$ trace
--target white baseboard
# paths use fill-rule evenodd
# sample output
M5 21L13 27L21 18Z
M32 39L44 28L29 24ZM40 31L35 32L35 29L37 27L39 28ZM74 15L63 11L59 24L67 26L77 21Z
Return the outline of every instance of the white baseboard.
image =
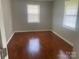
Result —
M52 32L62 39L66 42L73 47L74 46L72 42L69 41L56 32L54 31L52 31Z
M8 40L7 43L8 44L15 33L14 31Z
M14 31L17 32L32 32L43 31L51 31L51 29L44 29L42 30L26 30L22 31L18 30L20 31Z

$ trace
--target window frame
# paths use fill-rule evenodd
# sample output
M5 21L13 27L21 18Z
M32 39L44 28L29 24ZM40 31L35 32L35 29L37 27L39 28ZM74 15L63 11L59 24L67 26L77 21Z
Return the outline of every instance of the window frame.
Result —
M64 11L64 18L63 18L64 20L63 20L63 27L67 29L70 29L70 30L76 30L77 16L78 16L78 2L77 2L78 0L75 1L75 3L77 3L76 5L73 5L73 2L74 0L65 1L65 11ZM70 24L70 26L69 25L67 25L67 23L65 22L66 21L66 18L65 17L67 17L70 16L71 18L68 18L71 19L73 22L74 22L74 26L71 26L72 23ZM77 8L73 10L73 12L71 12L71 13L69 12L71 10L72 11L73 8ZM69 6L70 6L70 9L69 9ZM67 22L68 22L68 19L67 19ZM75 20L73 21L73 19ZM72 6L71 6L72 3ZM74 11L74 10L76 10ZM73 6L74 6L74 7ZM67 8L68 8L68 9ZM69 12L69 13L68 12ZM72 18L72 19L71 18Z
M27 4L27 22L30 23L40 23L40 5L34 4ZM39 19L37 20L34 18L36 16L32 16L34 19L31 21L29 18L29 15L32 15L33 13L28 13L28 8L29 10L28 6L32 6L30 5L37 6L38 10L37 16L39 16L37 18ZM37 21L33 21L35 19ZM35 15L36 14L34 14L34 15ZM30 20L30 21L29 22L29 20Z

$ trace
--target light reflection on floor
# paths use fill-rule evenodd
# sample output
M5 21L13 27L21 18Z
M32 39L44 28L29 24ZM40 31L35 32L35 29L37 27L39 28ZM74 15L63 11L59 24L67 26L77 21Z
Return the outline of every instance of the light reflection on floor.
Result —
M28 52L31 54L37 54L39 52L40 48L40 42L38 38L32 38L29 40L28 47Z
M64 51L60 50L58 56L59 59L70 59L68 53L67 55Z

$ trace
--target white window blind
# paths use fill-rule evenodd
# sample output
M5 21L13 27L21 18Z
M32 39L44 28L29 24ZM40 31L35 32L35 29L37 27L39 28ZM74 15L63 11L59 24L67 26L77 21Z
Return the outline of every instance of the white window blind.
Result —
M28 19L28 23L39 23L40 21L40 6L38 5L27 5L27 9Z
M69 27L67 28L75 29L76 27L77 16L78 8L78 0L67 0L65 3L65 11L64 18L63 25L67 27L65 28Z

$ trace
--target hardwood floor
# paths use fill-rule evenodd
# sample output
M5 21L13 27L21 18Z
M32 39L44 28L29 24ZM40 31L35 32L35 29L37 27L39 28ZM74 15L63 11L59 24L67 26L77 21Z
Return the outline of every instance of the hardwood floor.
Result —
M73 47L68 44L64 41L62 40L57 36L51 32L49 31L42 31L40 32L27 32L15 33L13 37L9 43L8 46L9 59L71 59L70 55L71 54L67 52L71 52L73 49Z

